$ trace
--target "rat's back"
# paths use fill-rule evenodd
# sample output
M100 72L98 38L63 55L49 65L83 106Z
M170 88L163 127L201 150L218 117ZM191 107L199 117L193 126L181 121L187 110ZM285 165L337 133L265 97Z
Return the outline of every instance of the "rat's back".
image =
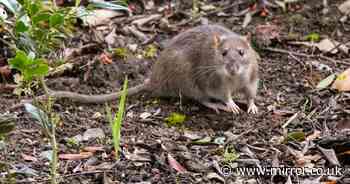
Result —
M196 82L194 70L197 67L206 63L215 61L215 50L213 49L214 41L214 33L217 37L222 34L233 34L232 32L222 26L214 25L202 25L185 31L177 35L166 44L165 48L161 53L157 61L153 67L151 78L152 90L156 96L176 96L181 95L193 98L201 98L205 95Z

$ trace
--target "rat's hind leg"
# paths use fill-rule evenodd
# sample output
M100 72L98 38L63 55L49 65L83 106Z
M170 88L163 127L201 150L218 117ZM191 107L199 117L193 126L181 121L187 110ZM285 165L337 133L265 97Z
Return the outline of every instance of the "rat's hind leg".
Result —
M216 103L208 101L200 101L201 104L213 110L218 114L219 114L219 110L223 110L226 111L228 110L226 106L222 104L218 103Z
M216 102L204 101L200 101L201 103L202 104L207 107L214 110L215 112L219 114L219 110L222 110L228 112L232 112L236 114L238 114L240 110L240 108L232 101L234 100L230 100L230 101L225 104L227 105L222 104L218 102L214 103Z

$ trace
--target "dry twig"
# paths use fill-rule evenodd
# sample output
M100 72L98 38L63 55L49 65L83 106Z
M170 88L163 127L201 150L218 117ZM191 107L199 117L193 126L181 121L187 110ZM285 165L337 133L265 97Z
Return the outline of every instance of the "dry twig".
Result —
M304 53L300 53L286 50L277 48L266 47L268 48L263 48L263 50L274 52L286 54L298 56L302 57L313 58L318 58L322 59L327 60L335 64L342 64L348 66L350 66L350 63L345 62L341 61L338 61L328 57L321 55L312 55Z

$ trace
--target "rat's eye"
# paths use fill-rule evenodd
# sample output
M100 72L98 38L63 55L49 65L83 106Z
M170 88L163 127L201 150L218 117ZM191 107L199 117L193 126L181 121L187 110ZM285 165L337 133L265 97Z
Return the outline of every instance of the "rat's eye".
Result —
M222 53L223 56L226 56L228 53L228 49L225 49Z
M244 56L245 52L243 49L238 49L238 52L240 56Z

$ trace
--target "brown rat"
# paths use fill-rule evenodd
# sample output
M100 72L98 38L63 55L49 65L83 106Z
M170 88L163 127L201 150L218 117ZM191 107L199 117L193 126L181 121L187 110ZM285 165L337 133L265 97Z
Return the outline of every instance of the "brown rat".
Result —
M257 93L258 71L258 54L254 51L245 38L219 25L203 25L188 30L179 34L169 41L165 48L161 53L156 63L153 67L151 77L142 84L128 89L128 95L133 95L143 91L148 91L157 96L181 96L197 100L204 105L218 112L218 110L231 111L235 113L239 113L239 108L232 99L232 95L238 93L242 93L248 101L248 113L257 113L257 108L254 102ZM102 95L84 95L71 92L61 91L49 91L52 96L58 98L68 98L83 103L102 103L119 98L121 94L120 92ZM212 100L220 101L215 103Z

